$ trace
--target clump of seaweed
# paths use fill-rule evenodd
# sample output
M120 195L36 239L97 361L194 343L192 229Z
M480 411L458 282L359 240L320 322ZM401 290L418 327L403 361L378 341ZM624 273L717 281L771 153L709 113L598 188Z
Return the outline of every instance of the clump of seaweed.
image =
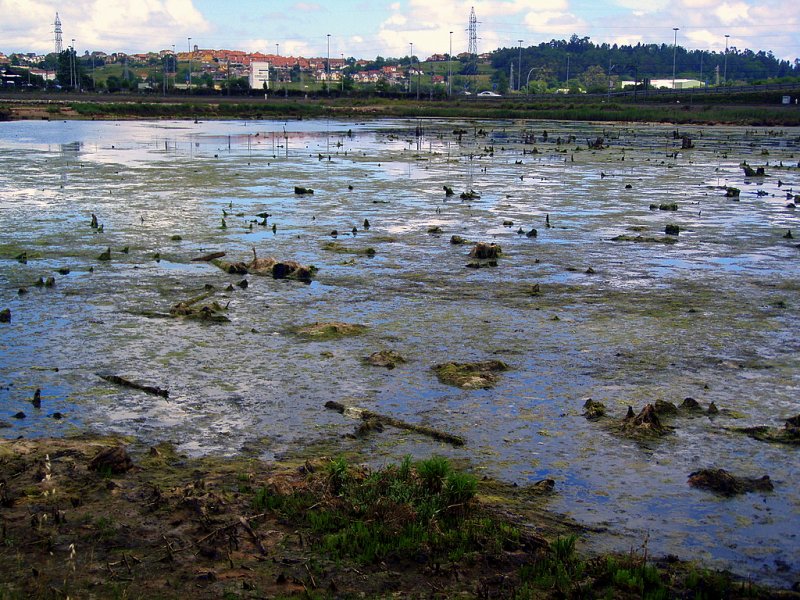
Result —
M499 380L499 373L506 371L510 368L506 363L498 360L489 360L472 363L463 363L451 362L435 365L433 368L440 382L464 389L487 389L493 387Z
M318 322L294 328L294 333L299 336L305 338L319 341L328 340L363 334L367 329L366 325L339 322L333 321L331 322Z

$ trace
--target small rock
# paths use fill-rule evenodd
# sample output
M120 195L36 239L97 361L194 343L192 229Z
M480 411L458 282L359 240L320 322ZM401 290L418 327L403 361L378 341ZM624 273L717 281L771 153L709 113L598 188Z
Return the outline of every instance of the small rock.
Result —
M539 481L538 481L527 488L530 493L538 495L543 494L549 494L553 492L555 487L555 481L552 479L544 479Z
M378 419L369 419L364 421L356 427L354 434L355 438L361 438L366 436L373 432L384 432L384 424Z
M501 247L494 243L478 242L470 252L469 257L481 260L498 258L502 253Z
M249 283L247 279L244 279L239 282L236 285L242 289L246 289L249 285Z
M665 228L665 234L669 235L678 236L680 232L680 228L678 225L672 224L668 224Z
M680 407L681 409L695 412L703 410L698 402L694 399L690 397L685 398Z
M719 410L714 402L712 401L709 406L707 410L708 415L718 414Z
M596 420L602 417L606 414L606 406L601 402L590 399L589 397L584 404L585 411L583 415L589 420Z
M657 414L660 415L670 415L677 414L678 409L673 403L659 399L655 403L654 407Z
M407 363L404 357L398 353L392 350L380 350L363 359L365 363L370 365L384 367L390 369L394 369L399 364Z
M791 230L789 229L783 236L784 239L793 239L793 236Z
M534 238L538 236L538 231L534 228L533 228L524 235L529 238Z
M31 401L33 406L37 409L41 407L41 392L40 388L37 388L34 393L33 399Z
M441 227L437 226L432 226L428 228L427 233L432 234L441 234L443 231Z
M454 245L460 245L464 244L468 241L467 240L461 236L457 235L453 235L450 239L450 243Z
M7 323L11 322L11 312L9 308L4 308L0 313L0 323Z

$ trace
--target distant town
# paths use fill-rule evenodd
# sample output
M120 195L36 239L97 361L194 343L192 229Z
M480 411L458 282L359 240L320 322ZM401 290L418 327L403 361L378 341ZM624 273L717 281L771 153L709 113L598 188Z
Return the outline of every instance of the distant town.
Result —
M128 92L151 94L305 95L322 93L344 95L363 93L438 98L456 95L477 95L607 93L627 90L676 89L768 83L793 83L800 80L800 60L779 60L770 52L726 48L724 52L689 50L675 44L599 45L573 34L569 40L553 40L529 47L505 48L483 53L434 54L424 58L413 55L413 45L406 56L359 59L342 55L309 58L281 55L277 43L275 53L193 47L182 52L172 48L132 54L86 50L81 54L71 47L62 47L60 22L56 14L54 51L47 54L25 53L0 54L0 81L4 90L41 90L107 93Z

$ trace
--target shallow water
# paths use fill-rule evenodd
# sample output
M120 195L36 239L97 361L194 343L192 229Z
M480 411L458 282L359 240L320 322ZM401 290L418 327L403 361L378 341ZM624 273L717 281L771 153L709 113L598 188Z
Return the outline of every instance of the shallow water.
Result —
M86 428L134 434L148 441L172 440L190 453L250 453L268 458L351 432L355 423L321 407L330 398L462 434L468 444L457 450L392 430L366 440L338 442L363 448L380 462L436 452L469 462L475 470L522 484L550 476L558 483L550 508L615 534L590 538L597 547L627 550L647 540L649 552L700 558L759 580L786 586L800 577L797 533L800 529L797 448L767 445L729 432L726 427L765 424L777 426L800 409L798 247L782 235L798 228L798 212L787 208L786 191L800 192L800 129L770 131L728 127L688 127L697 148L683 152L668 126L525 122L452 122L389 120L365 123L329 121L189 122L20 122L0 124L0 308L11 308L12 323L0 325L0 419L12 425L0 431L5 437L59 435ZM674 434L647 444L619 438L581 416L586 397L605 402L615 417L659 398L679 404L687 395L725 410L717 417L676 418ZM221 290L242 279L190 258L222 249L230 260L249 260L254 246L259 256L298 260L320 268L311 285L248 275L248 289ZM776 492L722 500L686 485L690 471L717 466L747 476L771 475ZM440 384L430 369L435 363L499 358L513 367L492 390L463 391ZM219 326L159 317L173 305L202 292L204 284L214 284L232 322ZM290 327L328 319L368 325L362 336L334 341L304 341ZM467 269L469 247L449 244L451 234L502 245L497 268ZM107 371L171 390L167 400L112 386L94 375ZM361 358L383 347L401 352L410 362L391 371L362 365ZM660 237L670 222L682 227L676 244L611 242L618 234ZM374 258L324 250L334 228L345 247L376 249ZM478 200L445 199L443 185L480 192ZM766 167L769 177L745 179L739 163ZM586 140L604 136L610 148L588 151ZM651 204L678 202L678 212L650 210ZM725 184L742 189L738 202L724 197ZM38 277L56 277L54 288L33 287ZM36 387L42 390L41 411L28 403ZM314 188L314 196L295 196L294 185ZM253 216L264 210L272 215L263 228ZM100 233L88 226L93 212L104 227ZM516 232L537 227L535 240ZM523 144L523 133L536 135L535 143ZM109 246L111 262L96 259ZM27 250L27 265L14 258ZM528 294L537 282L542 294Z

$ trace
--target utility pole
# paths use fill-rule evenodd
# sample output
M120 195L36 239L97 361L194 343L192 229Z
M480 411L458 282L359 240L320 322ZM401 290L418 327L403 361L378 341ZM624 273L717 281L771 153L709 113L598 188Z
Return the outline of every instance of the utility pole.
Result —
M408 79L408 93L410 96L411 92L411 80L412 74L411 72L413 68L413 42L410 42L410 58L409 56L410 61Z
M416 99L419 100L420 96L420 87L421 65L419 61L419 59L417 62L417 80L416 95Z
M450 40L448 60L448 97L452 96L452 39L453 31L450 31Z
M517 86L517 87L518 92L521 88L521 46L523 41L524 40L520 39L518 40L519 44L518 69Z
M703 57L704 51L701 50L700 61L700 79L701 83L705 83L703 79ZM706 85L702 86L705 87L705 86Z
M673 56L673 68L672 87L673 92L675 89L676 64L677 37L677 33L679 30L679 28L675 27L673 29L674 33Z
M188 80L187 91L187 95L191 94L192 76L192 60L191 37L188 37L189 62Z
M330 40L331 34L327 34L327 56L326 69L327 73L326 80L326 86L328 95L330 95Z
M342 95L344 91L344 69L345 65L344 58L344 53L341 53L342 63L341 70L340 68L341 89Z
M71 69L72 73L71 77L73 84L73 89L77 89L78 85L77 78L77 67L76 63L75 42L74 38L70 41L72 42L71 49Z

